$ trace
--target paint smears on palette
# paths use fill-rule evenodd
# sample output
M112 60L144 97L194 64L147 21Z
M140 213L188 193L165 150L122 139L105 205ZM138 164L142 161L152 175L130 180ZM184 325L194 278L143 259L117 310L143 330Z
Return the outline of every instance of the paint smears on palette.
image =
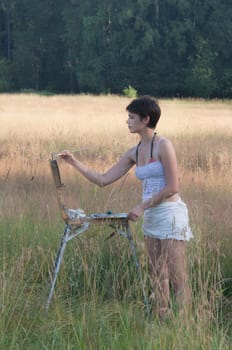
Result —
M121 219L126 219L128 215L127 213L116 213L109 212L105 213L94 213L89 216L93 219L118 219L116 218Z
M105 213L93 213L89 215L85 214L84 210L80 209L66 209L66 212L68 216L71 220L92 219L127 219L128 215L127 213L114 213L110 211L108 211Z

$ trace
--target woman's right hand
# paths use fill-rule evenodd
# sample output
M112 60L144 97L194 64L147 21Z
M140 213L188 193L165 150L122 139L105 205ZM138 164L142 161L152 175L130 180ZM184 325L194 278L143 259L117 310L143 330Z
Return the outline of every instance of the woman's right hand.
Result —
M68 163L72 165L74 165L75 161L75 158L71 152L67 150L62 151L60 154L59 152L59 157L64 160Z

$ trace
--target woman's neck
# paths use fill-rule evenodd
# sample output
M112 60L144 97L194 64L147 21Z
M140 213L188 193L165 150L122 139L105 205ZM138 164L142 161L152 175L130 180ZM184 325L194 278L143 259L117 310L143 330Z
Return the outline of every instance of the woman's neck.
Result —
M154 130L152 129L146 129L144 130L140 133L139 134L141 141L141 143L146 144L150 143L154 135Z

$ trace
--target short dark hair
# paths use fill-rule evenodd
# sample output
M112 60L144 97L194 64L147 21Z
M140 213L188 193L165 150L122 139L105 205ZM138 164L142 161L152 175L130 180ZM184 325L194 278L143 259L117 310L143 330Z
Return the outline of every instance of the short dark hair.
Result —
M150 118L150 120L147 126L153 130L156 126L159 120L161 114L161 110L157 101L155 98L147 95L135 99L125 108L128 112L137 114L140 116L141 120L147 117L148 115Z

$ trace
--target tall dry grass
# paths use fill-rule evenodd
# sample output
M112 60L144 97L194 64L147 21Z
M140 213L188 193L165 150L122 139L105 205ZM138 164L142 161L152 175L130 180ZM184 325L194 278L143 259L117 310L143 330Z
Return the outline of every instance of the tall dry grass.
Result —
M231 101L171 100L161 100L162 117L158 129L159 133L171 138L176 148L179 164L181 195L188 204L192 228L196 238L188 246L189 272L194 305L192 315L185 320L177 316L167 324L152 323L147 325L146 316L142 317L141 293L127 244L122 240L115 238L109 241L103 241L110 232L100 231L88 232L84 238L70 244L67 250L56 289L56 296L48 316L43 313L54 259L63 227L59 214L48 162L51 152L67 149L75 150L78 157L96 169L103 171L114 163L126 149L137 143L136 136L128 134L125 108L130 99L116 96L65 96L7 95L1 94L0 99L0 210L2 246L0 250L1 269L0 276L1 331L0 340L4 349L77 349L106 349L110 348L135 349L229 349L232 343L230 331L231 323L231 240L231 210L232 182L231 178L232 124ZM71 207L80 206L88 212L127 211L141 198L141 188L132 171L117 183L102 190L88 183L70 168L61 163L62 176L67 186L67 199ZM144 276L146 279L146 260L144 255L141 222L131 225L137 243ZM181 338L176 334L185 334Z

